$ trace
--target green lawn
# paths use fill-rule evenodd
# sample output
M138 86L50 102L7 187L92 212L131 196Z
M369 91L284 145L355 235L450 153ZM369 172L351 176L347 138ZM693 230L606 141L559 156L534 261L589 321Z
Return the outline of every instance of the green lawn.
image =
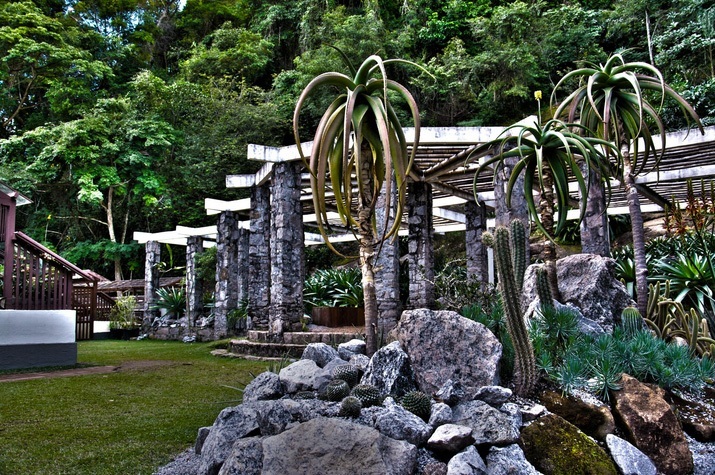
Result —
M63 474L122 475L151 473L194 442L198 428L211 424L223 407L240 403L241 392L224 386L242 387L252 379L250 373L257 374L265 370L268 363L210 356L210 344L151 341L105 341L79 342L79 362L84 364L117 366L142 361L162 362L142 365L135 363L135 369L105 374L0 383L0 475L38 474L57 475Z

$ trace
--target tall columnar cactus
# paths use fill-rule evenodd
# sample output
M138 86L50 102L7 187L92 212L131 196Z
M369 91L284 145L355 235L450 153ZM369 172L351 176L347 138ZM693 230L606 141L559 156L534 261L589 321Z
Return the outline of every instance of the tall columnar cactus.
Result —
M498 226L495 231L494 237L495 263L499 278L499 285L503 302L508 331L512 340L515 353L514 372L515 392L519 395L527 395L534 387L537 377L534 352L523 317L520 304L521 290L517 283L513 266L509 238L509 231L504 226Z
M540 304L542 311L545 307L549 307L553 308L553 298L548 280L548 275L546 269L543 267L538 267L536 270L536 286L537 294L539 298Z
M512 251L512 264L517 287L521 290L523 287L524 278L526 267L526 232L524 224L521 220L515 219L510 222L511 234L510 240Z

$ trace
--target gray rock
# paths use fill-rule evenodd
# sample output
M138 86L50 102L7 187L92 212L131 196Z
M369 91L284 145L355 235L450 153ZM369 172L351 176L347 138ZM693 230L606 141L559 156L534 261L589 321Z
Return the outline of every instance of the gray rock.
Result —
M469 426L473 429L472 435L475 441L475 445L503 445L515 443L519 437L519 431L521 424L521 418L501 411L482 401L470 401L460 404L453 408L453 424Z
M635 305L624 286L615 276L615 263L613 259L591 254L575 254L558 260L556 265L559 290L561 294L561 301L565 304L571 304L580 309L584 317L596 323L607 332L611 332L614 325L620 322L620 314L625 307ZM535 273L530 267L525 278L523 301L526 305L535 299ZM529 279L527 284L527 275Z
M402 349L399 343L395 341L381 348L373 355L367 368L361 380L361 384L370 384L375 386L384 394L389 394L400 397L413 390L416 389L413 373L408 355Z
M301 359L306 359L314 361L319 367L324 368L331 360L341 357L336 349L325 343L309 343L303 352Z
M465 393L461 385L458 381L456 382L451 379L446 380L434 395L436 400L443 402L449 406L453 406L459 403L460 401L465 400Z
M235 441L259 430L259 409L262 405L271 402L252 402L224 409L217 417L212 428L205 441L201 453L201 461L199 467L198 475L216 475L231 451L233 445Z
M479 454L474 446L471 446L462 452L456 455L449 461L447 475L487 475L487 468L484 461Z
M243 403L248 402L262 400L269 400L278 399L283 396L283 391L278 374L267 371L260 374L244 388L243 399Z
M386 436L396 440L404 440L416 446L423 445L428 439L432 431L431 426L425 423L422 419L396 404L393 404L377 416L375 422L375 428Z
M354 365L363 372L366 370L370 362L370 358L365 355L360 354L354 355L349 359L349 363Z
M283 475L293 473L299 473L303 475L342 475L348 473L366 475L411 475L416 468L417 448L406 441L397 441L383 435L371 428L338 418L317 418L263 441L263 460L262 475Z
M434 428L452 421L453 415L452 409L446 404L442 403L433 403L431 409L431 414L429 419L428 424Z
M493 406L498 406L506 402L512 395L512 391L508 388L497 386L483 386L476 391L474 399L483 401Z
M521 407L522 420L522 424L536 420L539 417L543 415L547 411L546 407L540 404L534 404L527 407Z
M606 443L609 449L611 456L622 475L657 475L657 469L651 460L644 453L628 442L612 434L606 435Z
M471 427L452 424L443 424L437 428L427 442L427 447L432 450L439 451L444 451L454 453L459 452L474 442Z
M418 449L417 465L417 469L416 473L420 475L447 475L447 464L436 459L433 453L425 448L423 447Z
M194 449L188 449L177 456L169 463L157 469L153 475L196 475L198 472L200 462L200 458L194 451Z
M491 447L486 457L487 475L538 475L540 474L533 465L526 460L523 450L517 444L513 444L502 448L496 447Z
M434 394L450 379L460 384L465 393L465 399L472 399L477 389L486 385L498 384L499 362L502 352L502 346L491 332L483 325L460 316L457 312L445 311L433 311L425 309L418 309L403 312L402 318L392 333L408 354L414 371L418 388L428 394Z
M351 358L356 355L365 355L366 351L366 344L363 340L357 339L353 339L349 341L339 344L337 350L340 357L341 358L346 361L350 361Z
M261 475L263 460L263 453L262 438L256 437L249 437L251 438L239 439L233 446L231 452L221 469L218 475Z
M302 359L282 369L279 374L280 383L285 393L291 394L300 391L304 391L317 390L316 384L316 376L321 369L312 359Z
M204 444L206 439L210 433L211 427L201 427L198 431L197 436L194 447L195 454L200 455Z

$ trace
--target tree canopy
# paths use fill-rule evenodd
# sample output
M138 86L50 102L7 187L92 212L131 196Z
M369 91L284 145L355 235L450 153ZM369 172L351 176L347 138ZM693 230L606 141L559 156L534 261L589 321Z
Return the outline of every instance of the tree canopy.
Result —
M693 105L705 124L715 123L715 69L713 58L715 6L710 0L582 0L567 3L551 1L457 0L185 0L0 0L0 178L31 198L34 206L21 208L20 225L29 234L82 266L117 275L141 272L139 248L130 244L133 231L157 232L180 225L197 226L213 224L203 211L203 198L236 199L246 195L225 188L225 174L254 172L259 165L246 160L246 144L286 145L292 142L291 119L298 96L312 78L326 71L348 72L334 46L347 53L356 65L371 55L403 58L422 65L425 70L388 66L388 75L407 87L419 105L422 125L508 125L536 112L532 94L538 89L549 95L563 74L588 62L597 63L620 51L630 61L643 61L659 67L668 83ZM333 93L320 90L302 110L301 133L314 130ZM398 99L392 104L403 125L411 125L408 105ZM680 117L677 104L667 102L661 114L668 121Z

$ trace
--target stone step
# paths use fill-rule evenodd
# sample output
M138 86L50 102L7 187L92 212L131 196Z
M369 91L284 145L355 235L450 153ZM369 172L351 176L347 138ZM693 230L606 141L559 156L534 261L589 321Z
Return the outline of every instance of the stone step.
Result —
M312 343L324 343L335 346L341 343L349 341L355 338L363 338L361 332L356 328L354 332L334 331L289 332L283 333L283 343L287 344L306 345ZM270 342L269 331L257 330L249 330L247 335L249 341L260 342Z
M246 340L232 340L229 344L228 350L231 354L243 356L247 356L271 358L281 358L285 357L292 358L301 358L306 345L297 344L277 343Z

